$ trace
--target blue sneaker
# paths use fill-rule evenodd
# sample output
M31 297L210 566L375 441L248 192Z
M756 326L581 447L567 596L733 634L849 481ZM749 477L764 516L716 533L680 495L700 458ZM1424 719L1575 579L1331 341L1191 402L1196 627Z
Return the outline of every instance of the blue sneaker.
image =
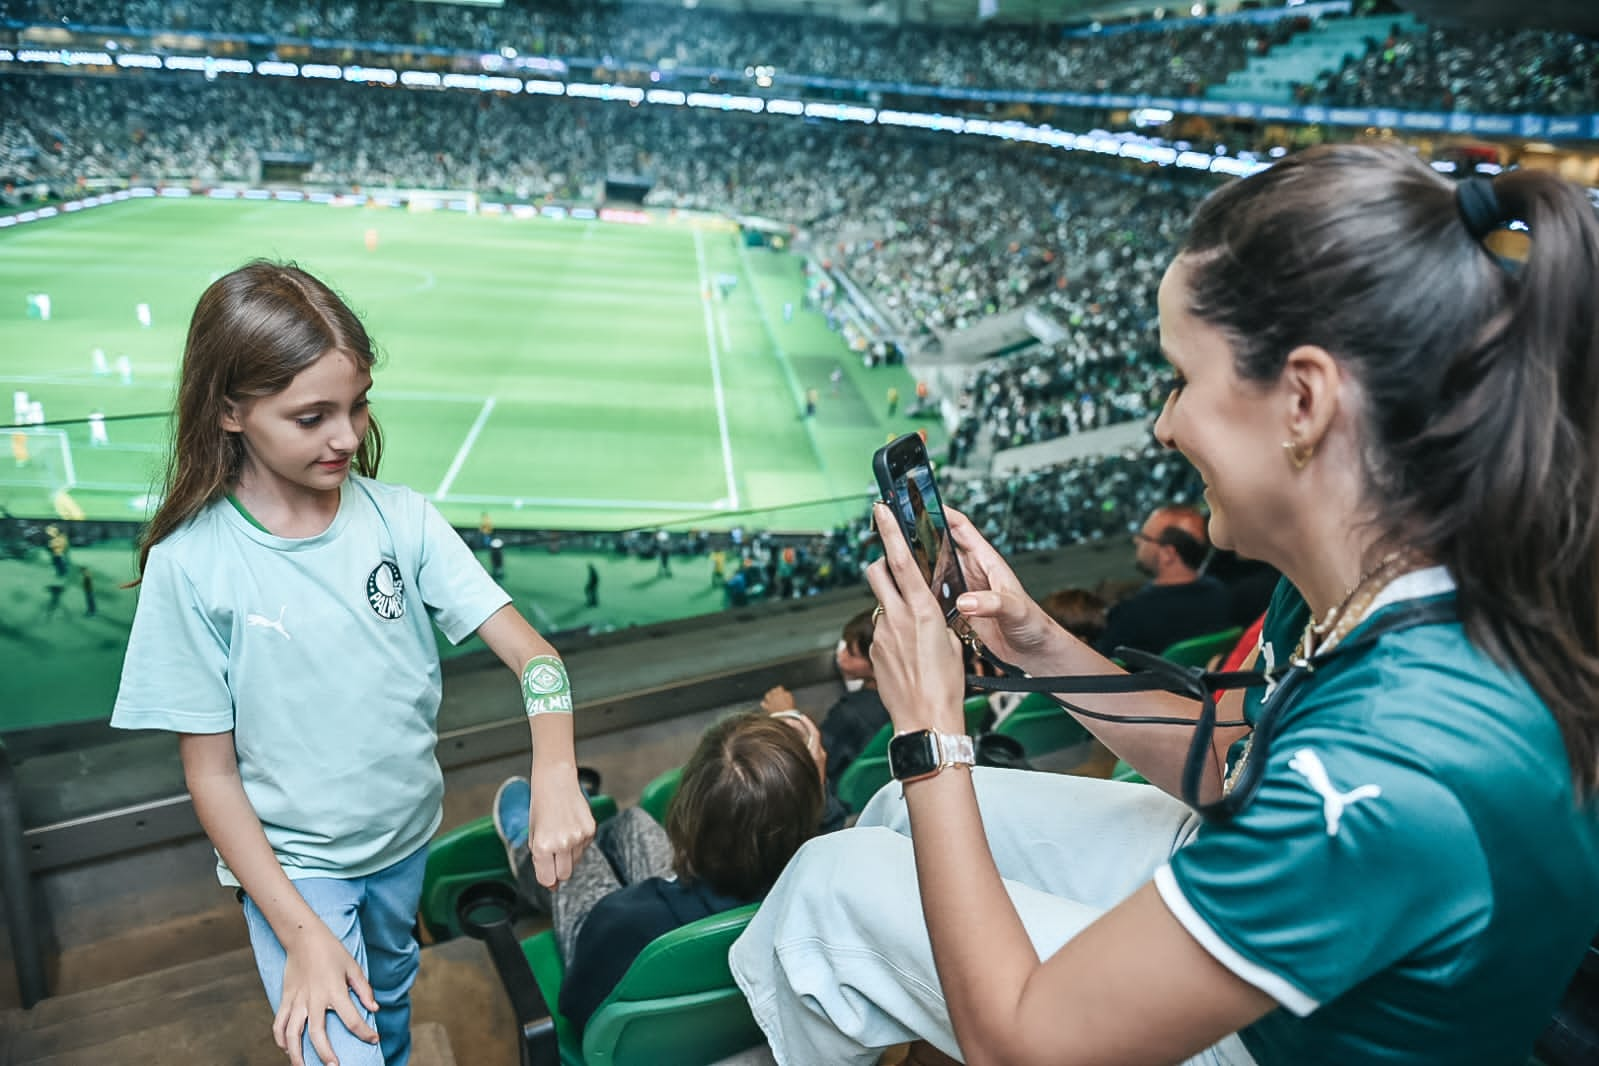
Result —
M503 781L494 798L492 816L495 831L505 846L514 871L518 854L525 856L528 851L529 825L529 814L531 798L530 782L526 777L515 776Z
M526 902L536 910L545 913L553 912L550 891L537 883L529 848L531 787L528 778L517 776L503 781L495 796L492 812L493 826L505 849L510 870Z

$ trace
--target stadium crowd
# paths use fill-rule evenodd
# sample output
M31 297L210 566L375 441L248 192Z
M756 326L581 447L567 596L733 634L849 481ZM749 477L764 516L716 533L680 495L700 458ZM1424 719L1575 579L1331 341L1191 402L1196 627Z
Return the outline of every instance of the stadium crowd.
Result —
M1301 87L1300 98L1336 106L1383 107L1485 113L1575 114L1599 111L1599 46L1581 37L1539 30L1496 30L1423 27L1419 33L1397 27L1385 40L1370 40L1365 55L1351 58L1337 71L1327 71L1315 84Z
M885 311L925 335L961 328L991 313L1044 299L1080 332L1070 357L1093 362L1101 339L1128 337L1145 320L1160 257L1204 184L1152 181L1146 173L1093 168L1070 154L901 131L774 121L699 112L526 98L466 98L450 94L218 80L201 91L161 80L9 79L0 111L8 136L0 145L0 171L62 186L97 177L136 176L139 180L258 181L262 153L299 153L311 161L304 182L342 188L409 186L480 189L523 200L593 198L608 173L651 175L653 205L731 210L788 221L812 231L821 249L873 293Z
M1156 508L1173 503L1198 503L1204 488L1197 472L1180 454L1167 452L1152 441L1145 446L1110 455L1087 457L1014 475L976 478L951 483L946 492L949 502L964 512L991 543L1003 552L1049 549L1082 542L1126 537Z
M592 5L552 0L490 8L445 4L395 4L369 0L269 0L257 4L234 0L0 0L0 20L155 31L174 29L269 37L275 41L372 42L395 46L558 57L606 66L646 64L664 71L705 68L772 75L806 75L990 89L1095 91L1197 97L1248 61L1313 26L1311 19L1290 14L1273 22L1172 23L1130 33L1065 36L1060 26L988 24L976 27L843 22L821 17L679 9L658 4ZM1300 87L1301 100L1341 106L1380 106L1487 112L1577 113L1599 110L1599 52L1581 37L1548 31L1465 28L1426 28L1371 41L1368 52Z
M515 4L489 9L461 5L358 2L319 3L272 0L258 4L227 0L140 1L126 4L95 0L3 0L0 18L151 31L181 29L224 34L261 34L285 41L313 39L397 44L488 52L510 49L525 54L599 60L606 64L643 63L667 69L685 67L740 71L758 66L784 73L1004 89L1075 89L1193 95L1309 24L1297 17L1272 23L1182 24L1129 36L1062 38L1059 26L944 27L914 24L845 23L834 19L682 9L649 3L621 6L563 3Z

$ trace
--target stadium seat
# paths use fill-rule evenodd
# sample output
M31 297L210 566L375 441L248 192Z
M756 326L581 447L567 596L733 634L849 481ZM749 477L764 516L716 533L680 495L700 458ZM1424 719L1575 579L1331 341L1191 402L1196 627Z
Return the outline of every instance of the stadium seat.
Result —
M545 1002L550 1005L563 1066L704 1066L762 1043L764 1039L730 973L727 953L759 906L755 903L687 924L660 936L640 953L612 992L591 1017L580 1040L557 1010L565 970L551 930L522 941L522 950Z
M859 813L874 794L891 780L887 756L888 743L894 734L893 723L887 723L872 739L838 779L837 794L839 799L852 813ZM963 706L967 733L976 735L982 728L990 707L986 695L967 698Z
M682 767L676 767L662 773L644 786L638 805L653 817L656 822L664 826L671 801L677 791L682 775Z
M1029 757L1060 750L1087 741L1092 734L1048 695L1043 693L1031 693L995 727L995 733L1018 740Z
M434 942L455 938L463 934L457 913L463 894L475 886L488 882L500 883L515 892L515 881L502 844L494 829L492 817L483 816L437 836L429 846L419 913L423 927ZM616 815L617 805L612 797L603 794L590 797L590 808L597 823Z
M1133 783L1147 783L1147 780L1124 760L1118 760L1111 775L1111 780Z
M1160 655L1163 659L1186 666L1205 667L1217 655L1224 655L1234 647L1243 631L1240 626L1227 629L1178 642L1167 647Z

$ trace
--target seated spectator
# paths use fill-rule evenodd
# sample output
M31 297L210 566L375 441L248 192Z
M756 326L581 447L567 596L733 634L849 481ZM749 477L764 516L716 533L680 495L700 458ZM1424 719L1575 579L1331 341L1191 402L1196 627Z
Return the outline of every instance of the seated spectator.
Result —
M844 772L890 719L879 696L870 658L874 628L870 610L864 610L846 622L840 649L836 652L836 663L847 684L858 679L860 688L848 691L829 708L820 723L820 741L825 752L827 785L830 804L834 801L837 784ZM792 693L783 686L775 686L765 694L760 707L770 714L797 710Z
M534 903L549 911L566 972L558 1009L580 1032L641 951L654 939L687 923L762 899L795 851L817 831L823 809L822 757L804 733L762 714L743 714L724 719L707 730L686 765L664 829L642 808L630 808L602 825L568 880L553 895L536 881L527 842L530 791L527 778L513 777L502 784L494 802L494 824L507 849L520 888Z
M1203 573L1218 580L1227 588L1230 602L1228 626L1247 627L1257 620L1265 611L1280 579L1280 572L1267 563L1243 558L1231 550L1214 549L1205 566Z
M1110 609L1106 627L1095 646L1102 654L1113 655L1116 648L1124 646L1158 655L1174 643L1228 628L1229 597L1222 583L1200 573L1209 549L1204 518L1194 507L1170 506L1154 511L1134 536L1137 567L1153 579L1135 595Z

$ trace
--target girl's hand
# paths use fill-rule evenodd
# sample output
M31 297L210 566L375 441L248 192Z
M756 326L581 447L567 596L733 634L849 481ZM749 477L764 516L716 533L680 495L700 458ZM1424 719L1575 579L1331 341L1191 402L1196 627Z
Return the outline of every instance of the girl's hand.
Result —
M959 640L950 629L898 526L884 504L877 503L876 522L886 555L867 569L867 579L882 608L876 619L871 655L879 693L898 733L923 729L956 734L966 731L961 706L964 693L964 672Z
M328 1011L334 1012L354 1037L375 1045L380 1037L362 1017L349 997L352 990L369 1012L379 1010L366 976L346 948L319 919L307 927L301 940L287 945L282 996L273 1027L273 1039L295 1066L303 1066L303 1036L308 1035L313 1049L326 1066L338 1066L326 1032Z
M569 879L578 860L595 835L596 827L587 798L578 786L575 773L561 774L535 766L531 779L531 792L529 844L537 882L552 890Z
M767 712L799 732L805 743L807 750L816 764L825 788L826 780L827 753L823 744L819 727L807 716L793 708L781 708Z
M949 533L959 552L968 591L960 596L956 605L979 639L1001 659L1026 669L1028 661L1046 655L1062 641L1071 639L1024 590L1011 568L961 512L945 507Z
M796 709L796 704L791 692L782 685L778 685L768 690L764 695L760 707L769 714L780 711Z

